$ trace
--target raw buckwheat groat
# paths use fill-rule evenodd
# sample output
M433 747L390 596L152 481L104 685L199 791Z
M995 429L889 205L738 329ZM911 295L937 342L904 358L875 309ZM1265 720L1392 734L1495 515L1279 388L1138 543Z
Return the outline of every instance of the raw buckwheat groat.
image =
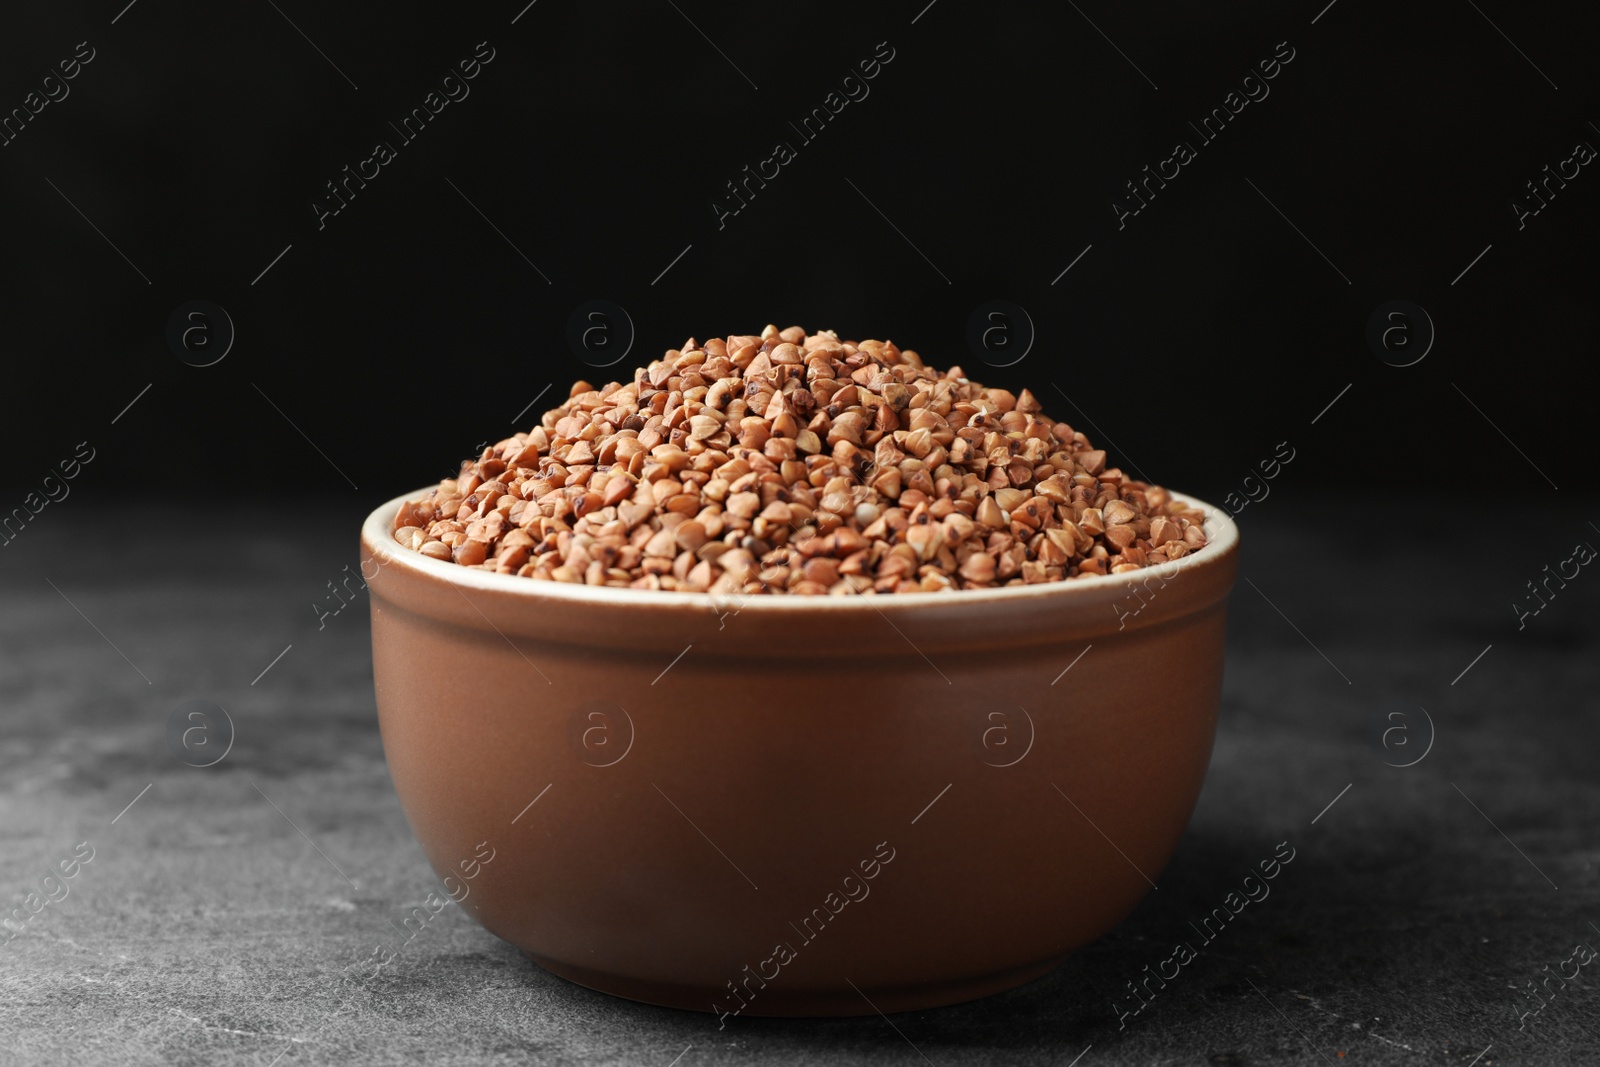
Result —
M1045 416L1032 393L985 388L956 366L941 374L889 341L842 341L833 333L768 327L760 334L687 341L622 384L575 383L565 404L544 413L538 426L486 449L423 499L401 505L394 540L435 559L539 579L655 590L708 591L719 595L905 593L1040 583L1164 564L1205 546L1201 515L1158 487L1127 478L1080 431Z

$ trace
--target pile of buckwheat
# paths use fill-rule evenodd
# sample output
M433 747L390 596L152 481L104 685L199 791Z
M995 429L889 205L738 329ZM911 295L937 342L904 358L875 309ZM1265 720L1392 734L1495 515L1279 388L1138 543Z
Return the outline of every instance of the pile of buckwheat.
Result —
M957 366L941 374L892 342L840 340L835 333L769 326L760 334L687 341L620 384L575 383L565 404L544 413L538 426L488 447L424 499L402 504L395 521L394 540L439 561L560 582L727 595L905 593L1042 583L1091 574L1119 573L1174 560L1204 546L1203 516L1155 486L1127 478L1080 431L1044 416L1034 395L982 387Z

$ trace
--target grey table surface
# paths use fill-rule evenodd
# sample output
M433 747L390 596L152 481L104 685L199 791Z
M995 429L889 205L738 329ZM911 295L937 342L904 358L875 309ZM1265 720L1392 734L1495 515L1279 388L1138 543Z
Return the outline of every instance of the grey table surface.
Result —
M1600 968L1583 968L1538 1003L1520 991L1566 965L1579 943L1600 944L1596 687L1600 580L1583 572L1520 629L1511 603L1582 540L1600 546L1597 502L1548 506L1519 534L1477 515L1399 496L1303 504L1273 497L1245 512L1243 571L1232 601L1227 671L1213 765L1189 829L1154 891L1122 926L1035 983L978 1002L884 1018L732 1021L613 999L542 972L453 906L442 913L375 979L364 964L395 922L438 887L389 784L375 718L365 602L319 622L312 607L355 560L356 503L169 511L75 500L50 509L0 552L0 910L24 909L0 951L0 1063L503 1063L697 1065L719 1063L1025 1064L1600 1063ZM1267 899L1252 905L1123 1028L1113 1004L1131 1005L1126 987L1285 840L1297 851ZM210 769L185 767L167 746L168 717L189 698L225 706L237 730L232 751ZM94 854L36 915L24 902L82 841Z

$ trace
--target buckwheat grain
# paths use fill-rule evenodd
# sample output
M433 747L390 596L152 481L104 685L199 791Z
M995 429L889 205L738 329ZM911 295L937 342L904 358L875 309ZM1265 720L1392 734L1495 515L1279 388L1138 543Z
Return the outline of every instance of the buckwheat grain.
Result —
M564 404L544 413L536 426L487 448L423 499L403 503L394 523L395 542L439 561L547 580L642 589L751 594L842 595L954 590L1062 581L1088 574L1124 573L1182 558L1206 545L1202 516L1157 487L1129 478L1072 426L1046 417L1034 393L985 388L956 366L940 374L889 341L843 341L833 332L769 326L759 334L687 341L621 383L574 383Z

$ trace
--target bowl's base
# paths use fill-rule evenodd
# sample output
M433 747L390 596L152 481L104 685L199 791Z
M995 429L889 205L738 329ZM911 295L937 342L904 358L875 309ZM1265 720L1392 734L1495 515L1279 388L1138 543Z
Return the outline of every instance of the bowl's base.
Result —
M840 988L783 990L779 981L758 990L742 1010L735 1011L739 1003L725 988L657 982L602 972L545 958L524 950L524 955L538 966L562 978L591 989L643 1003L723 1015L723 1023L737 1015L783 1017L806 1016L853 1016L921 1010L966 1002L1011 989L1048 974L1066 958L1062 957L964 979L923 984L869 987L857 991L847 980Z

